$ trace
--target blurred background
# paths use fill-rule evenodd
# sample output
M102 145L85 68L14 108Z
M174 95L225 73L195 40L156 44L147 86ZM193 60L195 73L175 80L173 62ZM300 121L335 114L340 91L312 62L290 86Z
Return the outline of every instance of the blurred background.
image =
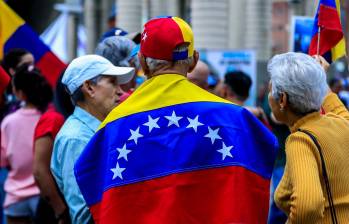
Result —
M201 52L201 58L208 63L213 73L221 76L228 70L244 70L251 75L254 85L251 91L254 99L260 88L264 88L268 78L266 71L266 62L272 55L289 51L300 51L307 52L310 41L314 15L318 2L317 0L179 0L58 0L7 0L6 3L20 15L41 37L61 60L67 63L77 56L93 52L98 42L105 33L114 27L118 27L132 35L136 32L141 32L142 25L150 18L158 16L171 15L181 17L191 24L195 37L195 48ZM341 0L341 17L344 33L348 42L349 22L349 0ZM334 62L329 73L334 77L347 77L347 61L343 59Z

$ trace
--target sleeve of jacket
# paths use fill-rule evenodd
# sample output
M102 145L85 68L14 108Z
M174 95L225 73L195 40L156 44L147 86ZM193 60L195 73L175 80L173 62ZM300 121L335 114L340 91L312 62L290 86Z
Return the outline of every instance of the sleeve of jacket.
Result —
M348 121L349 121L349 113L347 109L344 105L340 100L337 95L333 93L329 93L325 98L322 105L323 110L327 113L331 112L342 117Z
M320 171L321 165L318 152L314 142L305 133L297 132L290 136L286 144L287 170L291 188L290 203L289 223L317 223L323 218L325 207L325 199L320 180Z

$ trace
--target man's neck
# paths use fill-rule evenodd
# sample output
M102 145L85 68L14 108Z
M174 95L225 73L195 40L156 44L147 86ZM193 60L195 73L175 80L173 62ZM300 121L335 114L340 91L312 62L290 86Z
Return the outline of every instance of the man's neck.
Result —
M226 99L231 102L238 105L243 106L244 105L244 101L242 101L240 100L235 97L227 97Z
M103 121L105 119L105 115L100 113L96 108L95 106L85 102L78 102L77 105L78 106L83 109L90 114L99 120L99 121Z
M182 75L186 77L188 72L188 67L181 64L176 64L178 65L170 66L164 66L159 68L155 71L150 74L146 75L149 77L147 78L151 78L158 75L167 74L177 74Z

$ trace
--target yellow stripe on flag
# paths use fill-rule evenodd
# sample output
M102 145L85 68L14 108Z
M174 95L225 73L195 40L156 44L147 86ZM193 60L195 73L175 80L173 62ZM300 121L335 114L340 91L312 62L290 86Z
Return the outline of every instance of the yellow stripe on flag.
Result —
M99 129L103 128L106 124L122 117L137 113L148 111L178 104L194 102L218 102L231 104L231 102L225 100L204 90L188 81L185 76L174 74L167 74L165 75L159 75L152 78L143 83L127 100L112 110L100 126Z
M334 61L344 56L345 54L346 56L345 40L343 37L340 41L341 42L338 42L336 46L331 49L332 61Z
M188 24L181 19L177 17L172 17L172 18L178 25L179 26L183 36L185 42L189 42L190 44L188 50L189 57L193 56L194 48L194 36L192 30Z
M11 36L19 27L25 23L25 21L16 14L3 0L0 0L0 48L1 46L0 53L0 59L2 59L3 58L4 46L6 42Z
M340 5L340 0L335 0L336 4L336 8L340 19L341 16Z
M340 58L346 55L346 46L344 36L336 45L336 46L331 49L332 61L335 61ZM341 19L340 0L336 0L336 8L341 22Z

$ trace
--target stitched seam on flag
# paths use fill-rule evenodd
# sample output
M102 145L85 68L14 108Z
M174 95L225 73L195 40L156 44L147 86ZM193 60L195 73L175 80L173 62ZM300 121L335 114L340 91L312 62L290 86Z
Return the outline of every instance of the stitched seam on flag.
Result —
M147 110L136 112L135 112L131 114L126 115L122 117L120 117L107 123L102 127L104 128L105 127L110 123L112 123L120 119L123 119L128 117L131 116L143 113L148 113L152 111L157 110L165 109L171 107L182 105L190 104L201 103L213 103L222 104L240 106L234 103L230 103L214 101L193 101L191 102L187 102L175 104L173 104L161 107ZM102 128L97 129L99 130L102 129Z
M228 163L220 164L214 164L202 166L198 166L187 168L178 169L167 172L159 173L155 175L151 175L126 181L121 182L123 183L112 184L105 187L104 190L105 191L109 190L110 188L117 187L140 182L145 181L152 180L150 179L165 177L174 174L179 174L187 172L203 170L209 168L220 168L232 166L237 166L242 167L248 170L265 179L270 179L270 177L268 176L263 176L259 175L257 171L243 164L236 162L226 162Z
M332 10L336 10L338 12L336 9L336 8L323 4L321 4L323 8L324 7Z
M105 127L107 127L110 125L108 124L113 125L115 121L116 122L120 121L120 119L125 119L130 116L137 116L142 113L148 113L155 110L165 110L168 108L178 106L186 106L186 104L204 103L215 104L221 104L222 102L204 101L198 101L196 102L188 102L180 104L167 106L165 107L155 109L147 111L138 112L133 114L128 115L124 117L119 118L106 124ZM254 134L250 132L243 128L235 126L229 126L229 130L230 129L238 130L239 132L243 132L247 135L252 135ZM231 106L233 105L238 107L242 107L241 106L231 103L226 103L227 106ZM265 143L267 141L264 139L260 139L258 140L261 144L261 142ZM278 145L276 139L275 141L275 145ZM176 111L175 109L172 110ZM223 104L225 104L224 101ZM247 111L248 110L244 109L245 110ZM160 114L159 116L161 116Z
M219 103L234 104L230 102L217 96L212 94L189 82L184 76L176 74L164 74L154 77L148 80L144 83L124 102L117 107L112 110L107 117L101 124L98 129L99 130L106 126L109 123L123 117L142 112L150 111L155 109L187 103L202 102L215 102ZM186 99L168 99L161 101L158 99L147 98L143 95L146 95L151 92L156 92L156 90L148 90L153 88L148 86L154 86L154 82L157 84L163 84L167 82L162 88L166 90L174 84L178 82L187 82L179 84L180 90L186 89L187 95L194 95L190 100ZM142 101L137 98L147 99L145 100L151 99L149 101L152 105L141 105ZM156 96L160 96L167 93L160 94L158 92ZM141 92L142 95L137 93ZM147 94L144 94L145 91ZM132 106L130 106L132 102Z
M136 116L139 114L144 113L148 113L155 110L167 109L168 108L180 105L180 106L184 106L187 104L204 103L221 104L234 105L239 107L241 106L231 103L218 102L208 101L199 101L195 102L189 102L178 104L171 105L160 108L154 109L152 110L139 112L128 115L124 117L121 117L115 120L109 122L103 127L97 130L99 131L109 126L109 125L113 125L114 122L118 122L121 119L125 119L130 116ZM234 126L232 127L228 127L231 129L238 130L238 131L246 133L246 135L253 134L242 128L240 127ZM263 138L259 140L262 142L264 142Z

